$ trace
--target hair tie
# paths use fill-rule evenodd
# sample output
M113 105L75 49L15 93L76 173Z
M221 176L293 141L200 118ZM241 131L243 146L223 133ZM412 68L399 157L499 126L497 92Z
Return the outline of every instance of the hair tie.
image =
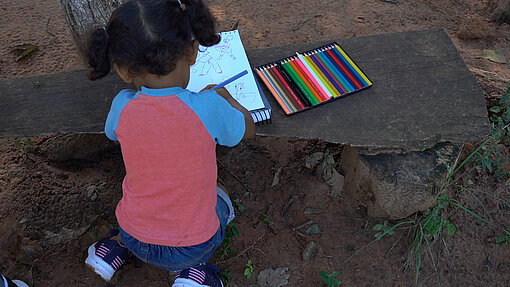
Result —
M184 11L186 7L185 4L182 3L181 0L177 0L182 11Z

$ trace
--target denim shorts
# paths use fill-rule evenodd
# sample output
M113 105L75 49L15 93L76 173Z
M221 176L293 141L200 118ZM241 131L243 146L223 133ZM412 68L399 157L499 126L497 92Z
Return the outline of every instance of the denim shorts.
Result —
M188 268L205 262L211 257L214 252L221 244L224 238L226 226L235 216L231 200L225 192L218 187L217 190L218 198L217 196L216 212L220 222L220 226L217 232L207 241L198 245L181 247L175 247L145 243L138 240L127 233L120 228L120 234L124 245L137 257L144 262L169 271L176 271Z

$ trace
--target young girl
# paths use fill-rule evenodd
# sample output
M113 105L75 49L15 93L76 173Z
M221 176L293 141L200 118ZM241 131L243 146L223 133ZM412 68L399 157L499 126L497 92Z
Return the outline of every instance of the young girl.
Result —
M89 248L86 263L105 279L110 280L114 273L127 260L130 251L143 261L163 269L177 272L173 287L223 286L218 268L205 262L222 243L226 226L235 217L232 204L226 193L217 186L216 145L234 146L244 139L253 137L255 128L251 115L225 89L211 90L212 84L197 94L185 89L189 81L190 67L196 60L199 44L207 47L218 43L221 37L216 33L213 17L201 0L134 0L121 5L112 15L106 27L98 29L92 34L88 53L91 70L88 74L90 80L98 79L109 73L112 67L125 83L133 83L137 90L122 90L114 99L106 121L105 132L109 138L120 142L126 173L123 183L123 196L117 206L116 214L120 229L121 244L116 238L103 238Z

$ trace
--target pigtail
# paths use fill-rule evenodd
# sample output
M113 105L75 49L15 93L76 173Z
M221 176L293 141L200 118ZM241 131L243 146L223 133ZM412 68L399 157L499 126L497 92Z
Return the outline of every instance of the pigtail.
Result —
M215 24L215 20L210 11L205 5L202 0L181 0L181 3L185 5L185 8L184 12L188 14L189 20L194 37L197 39L202 46L211 46L217 44L222 39L216 32Z
M98 28L91 34L90 38L87 52L87 56L89 64L92 69L86 73L89 80L93 81L101 78L105 76L110 72L111 68L111 64L108 55L108 36L105 28Z

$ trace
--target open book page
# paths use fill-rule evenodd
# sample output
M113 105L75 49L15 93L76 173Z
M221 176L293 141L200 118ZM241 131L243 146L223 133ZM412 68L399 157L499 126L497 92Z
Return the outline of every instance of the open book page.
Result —
M238 30L221 33L221 41L216 45L209 47L200 46L196 63L190 68L190 81L187 87L188 90L197 92L204 88L207 84L218 84L247 69L248 74L225 86L225 87L236 100L247 109L251 111L265 107L264 106L255 78L244 49Z

